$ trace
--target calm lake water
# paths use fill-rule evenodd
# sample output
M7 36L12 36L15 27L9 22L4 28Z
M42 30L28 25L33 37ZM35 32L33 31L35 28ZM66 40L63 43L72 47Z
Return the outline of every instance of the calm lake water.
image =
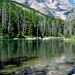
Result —
M56 39L44 40L40 39L32 40L28 40L20 39L16 40L6 39L7 40L3 39L5 40L0 40L0 73L5 73L15 71L18 69L22 69L26 67L31 67L33 68L41 66L41 67L53 64L54 63L62 61L66 61L75 60L75 43L67 42L66 42L61 39Z

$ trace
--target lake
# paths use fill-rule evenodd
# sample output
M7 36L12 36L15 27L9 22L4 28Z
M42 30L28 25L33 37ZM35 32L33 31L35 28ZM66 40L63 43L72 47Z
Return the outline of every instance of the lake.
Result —
M40 39L31 40L19 39L16 40L12 39L14 40L10 39L1 39L0 42L0 75L3 74L3 75L7 75L12 72L17 72L17 70L21 70L26 68L28 67L32 68L43 67L50 66L50 65L63 62L71 64L69 63L72 62L72 63L75 62L75 43L68 42L62 41L64 40L60 38L60 39L55 38L53 39L46 40Z

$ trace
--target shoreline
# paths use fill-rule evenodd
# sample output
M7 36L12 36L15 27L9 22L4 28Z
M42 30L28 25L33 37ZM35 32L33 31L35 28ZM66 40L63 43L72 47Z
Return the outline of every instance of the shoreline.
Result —
M37 39L48 40L54 38L63 38L61 37L43 37L45 38L38 37L34 38L36 37L32 38L26 38L26 40L33 40Z
M75 39L65 38L63 38L63 40L68 42L73 41L75 41Z
M55 38L64 38L62 37L51 37L53 36L49 37L43 37L45 38L37 37L31 37L19 38L3 38L3 36L0 36L0 39L16 39L14 40L21 39L31 40L40 39L44 39L45 40Z
M40 39L44 40L55 39L55 38L59 39L59 38L63 39L63 40L68 42L73 41L75 41L75 39L68 38L62 37L54 37L50 36L52 37L43 37L45 38L37 37L31 37L19 38L12 38L15 40L20 39L33 40ZM0 36L0 39L3 39L3 36ZM7 37L6 39L8 39ZM11 37L10 39L12 39Z

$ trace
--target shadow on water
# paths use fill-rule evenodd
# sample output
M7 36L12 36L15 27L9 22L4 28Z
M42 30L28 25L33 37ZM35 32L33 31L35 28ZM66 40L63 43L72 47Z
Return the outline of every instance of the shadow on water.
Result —
M11 59L8 61L9 60L5 61L2 61L4 62L0 61L0 69L4 69L4 66L7 65L15 65L16 67L20 66L23 62L34 59L35 59L39 58L35 56L33 57L29 57L29 59L26 55L25 57L20 57ZM2 65L3 63L3 67ZM21 62L20 63L20 61L21 61Z

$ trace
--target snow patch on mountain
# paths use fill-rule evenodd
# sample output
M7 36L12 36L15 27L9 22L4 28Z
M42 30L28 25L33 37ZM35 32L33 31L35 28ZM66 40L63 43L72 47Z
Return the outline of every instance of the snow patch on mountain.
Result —
M60 17L60 18L65 20L67 17L65 14L67 12L74 8L75 8L75 7L71 5L68 1L69 0L14 0L20 3L24 4L33 8L45 14L46 14L50 15L51 13L56 17ZM68 13L68 15L69 15L69 14Z

